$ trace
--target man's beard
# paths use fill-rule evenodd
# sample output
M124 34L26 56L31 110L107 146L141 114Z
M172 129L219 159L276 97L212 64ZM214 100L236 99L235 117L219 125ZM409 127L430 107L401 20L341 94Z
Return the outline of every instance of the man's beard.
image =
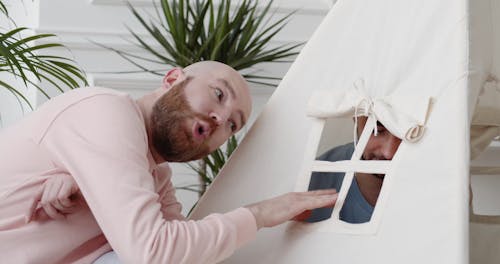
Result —
M194 120L198 119L210 125L210 131L214 131L216 126L216 122L207 116L193 111L185 97L184 88L190 79L189 78L174 86L160 98L158 100L153 107L150 126L151 132L151 141L156 152L164 159L171 162L185 162L199 159L205 157L210 153L210 149L206 141L198 143L193 140L193 132L189 120Z

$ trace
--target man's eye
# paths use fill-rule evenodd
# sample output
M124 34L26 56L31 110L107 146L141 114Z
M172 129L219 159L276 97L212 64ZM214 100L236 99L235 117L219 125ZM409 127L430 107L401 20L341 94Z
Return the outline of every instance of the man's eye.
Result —
M214 89L215 93L215 94L219 101L222 101L224 95L221 89L217 88Z
M377 126L377 131L378 133L382 133L386 131L386 128L383 126Z
M231 131L235 132L237 128L236 124L234 123L236 122L231 121L229 122Z

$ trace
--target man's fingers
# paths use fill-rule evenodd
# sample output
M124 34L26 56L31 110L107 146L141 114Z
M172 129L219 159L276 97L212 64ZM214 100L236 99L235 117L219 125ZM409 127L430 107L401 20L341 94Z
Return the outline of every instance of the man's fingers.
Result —
M31 204L29 209L25 215L25 222L27 223L31 222L36 215L37 207L43 194L43 188L40 188L37 192L34 198L32 199Z
M338 196L337 192L332 194L324 194L317 196L311 196L307 198L309 199L304 199L302 205L304 207L296 208L297 209L298 209L300 213L293 217L291 220L298 221L304 221L310 217L313 209L321 208L326 207L333 207L335 203Z
M43 209L48 216L53 219L63 219L64 217L58 210L55 206L56 206L60 207L61 205L56 203L56 201L54 201L54 197L56 197L59 192L61 188L63 183L60 179L55 179L46 183L40 203L41 204Z
M50 204L42 205L42 206L45 212L49 217L53 219L60 220L65 218L63 214L62 214L55 208L49 203Z
M336 189L322 189L320 190L316 190L304 192L299 193L301 194L308 195L326 195L333 194L337 193Z
M301 192L289 193L267 200L246 206L254 215L258 228L265 227L271 227L292 219L299 220L303 220L307 218L308 211L318 208L332 206L335 204L338 195L335 190L331 189L329 190L320 190L309 192Z
M64 181L60 190L58 194L57 199L61 206L60 210L62 210L66 208L70 208L74 206L76 204L72 201L71 201L70 197L72 194L72 185L73 185L71 181Z
M308 199L303 199L301 204L302 208L300 208L301 212L305 210L310 210L318 208L333 206L335 203L339 194L335 193L333 194L324 195L308 197Z
M56 178L56 179L46 181L44 185L43 195L42 196L41 201L40 201L42 205L45 205L51 202L57 195L61 187L62 183L62 181L61 181Z
M34 219L45 219L49 218L56 219L64 219L66 214L76 211L77 203L79 196L77 192L78 188L74 180L68 175L65 174L61 175L57 175L46 180L37 195L25 216L26 222L30 222Z

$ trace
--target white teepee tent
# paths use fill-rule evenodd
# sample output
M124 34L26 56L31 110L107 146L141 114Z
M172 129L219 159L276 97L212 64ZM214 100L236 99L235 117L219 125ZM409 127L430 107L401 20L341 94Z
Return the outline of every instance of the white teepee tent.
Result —
M302 191L307 189L311 171L346 171L346 180L355 171L386 173L383 187L370 223L350 224L338 220L338 211L345 197L349 181L345 181L331 219L312 224L290 222L279 227L260 231L255 241L235 253L226 263L469 263L469 192L470 128L473 117L481 127L474 131L473 149L475 154L480 152L498 132L498 123L482 120L474 115L479 94L484 95L486 86L495 87L500 53L494 47L500 46L500 21L494 16L500 14L500 2L493 0L340 0L335 5L303 50L270 100L268 104L233 156L194 211L192 218L197 219L213 212L224 212L236 207L290 191ZM358 161L374 122L369 121L351 161L328 163L314 161L325 121L330 118L333 125L325 128L332 137L328 145L333 146L352 140L352 117L354 113L368 115L372 121L378 120L403 141L392 161ZM485 257L483 264L492 260ZM497 101L495 113L500 105Z

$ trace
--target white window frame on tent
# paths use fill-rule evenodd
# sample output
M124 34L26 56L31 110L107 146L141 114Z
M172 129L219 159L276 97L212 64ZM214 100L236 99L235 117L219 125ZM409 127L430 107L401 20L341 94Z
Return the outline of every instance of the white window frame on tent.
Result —
M337 233L367 235L371 235L376 233L382 218L390 187L394 177L391 173L391 163L394 161L380 160L360 160L372 133L376 128L376 118L368 115L368 119L350 160L334 161L336 162L316 160L315 158L323 130L326 124L327 118L315 118L311 136L308 143L310 147L305 156L304 166L296 185L297 191L306 191L310 181L311 174L314 172L345 172L345 174L338 197L330 218L316 223L292 223L291 226L298 228ZM384 182L371 218L369 222L357 224L348 223L339 219L339 215L353 180L355 172L379 174L385 174ZM393 160L397 159L397 151Z

